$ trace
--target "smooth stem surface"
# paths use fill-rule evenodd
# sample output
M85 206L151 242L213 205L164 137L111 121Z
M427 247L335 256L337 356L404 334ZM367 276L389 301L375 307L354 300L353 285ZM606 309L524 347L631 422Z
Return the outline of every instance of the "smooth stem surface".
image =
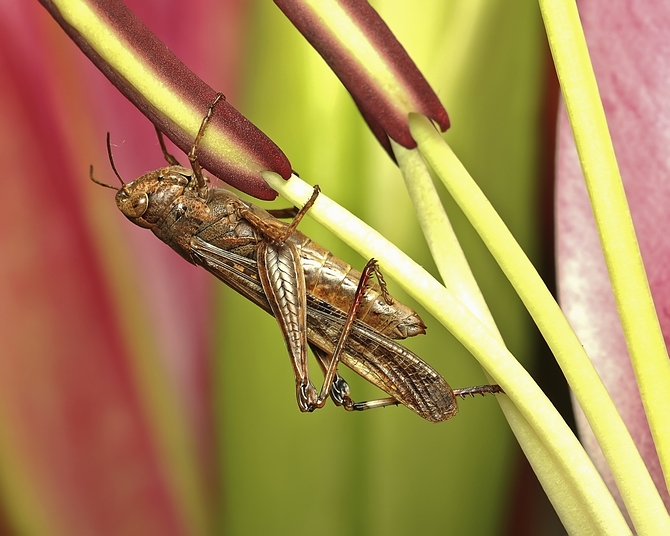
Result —
M485 323L497 332L497 328L453 229L436 190L426 163L417 149L409 150L391 140L391 144L416 213L418 220L434 261L442 278L444 285L451 289L460 301Z
M627 488L636 491L623 498L638 531L643 527L649 530L648 534L670 533L670 519L643 461L596 371L558 305L535 269L490 203L450 148L425 117L412 115L410 119L410 128L422 154L433 168L480 236L514 287L552 350L593 430L620 490Z
M458 300L480 319L504 345L503 340L474 277L437 192L424 159L417 149L409 150L390 140L422 230L445 286L453 291ZM594 527L594 520L587 509L581 507L579 495L576 491L575 481L584 477L572 471L567 471L555 461L553 455L516 407L506 397L496 397L514 434L563 524L571 533L575 533L574 528Z
M670 429L667 424L670 407L670 362L648 283L603 108L575 2L540 1L543 17L593 211L621 323L647 418L667 485L670 486Z

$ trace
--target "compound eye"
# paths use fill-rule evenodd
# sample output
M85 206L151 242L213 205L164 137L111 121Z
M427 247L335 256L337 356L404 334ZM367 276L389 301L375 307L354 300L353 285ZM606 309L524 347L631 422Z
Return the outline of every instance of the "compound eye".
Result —
M148 207L149 201L148 195L145 193L138 193L132 195L126 199L121 200L119 208L123 214L129 218L139 218L145 213Z
M179 173L175 175L175 176L177 184L184 187L188 186L188 185L190 181L190 176L182 173Z
M160 175L158 180L165 183L170 184L175 184L184 187L188 186L189 182L189 176L186 175L177 171L172 171L166 175Z

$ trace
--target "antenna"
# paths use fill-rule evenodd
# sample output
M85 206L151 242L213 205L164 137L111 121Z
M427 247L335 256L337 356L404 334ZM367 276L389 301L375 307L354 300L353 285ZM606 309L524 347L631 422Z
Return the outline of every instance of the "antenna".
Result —
M111 166L116 176L119 180L122 186L125 185L116 168L115 165L113 158L111 147L110 137L110 133L108 132L107 131L106 142L109 159Z
M112 155L110 137L110 133L108 132L106 137L106 141L109 160L112 168L116 176L119 180L123 188L125 184L121 178L115 166ZM95 183L101 186L112 189L118 192L121 189L102 182L101 182L96 179L93 174L93 165L91 165L89 175L91 180Z
M119 188L101 182L96 179L93 175L93 165L91 165L90 168L90 179L95 183L101 186L112 189L118 192Z

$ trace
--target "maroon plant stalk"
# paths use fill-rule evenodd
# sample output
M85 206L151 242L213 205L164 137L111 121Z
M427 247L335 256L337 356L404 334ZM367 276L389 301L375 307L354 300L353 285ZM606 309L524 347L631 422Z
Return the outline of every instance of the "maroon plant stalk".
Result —
M364 0L319 0L314 2L290 0L274 0L278 6L323 58L339 78L352 96L361 113L375 135L390 155L393 155L388 137L407 148L416 148L416 143L411 136L408 125L408 113L417 113L427 116L444 131L450 126L447 113L434 92L407 53L375 10ZM368 61L360 49L348 50L360 35L368 41L382 60L381 64ZM349 26L334 21L333 13L343 13ZM393 87L384 86L383 79L393 78ZM347 27L351 29L351 35L341 29Z
M220 101L208 126L210 132L222 134L232 142L224 148L224 157L219 156L204 145L199 153L201 165L229 184L257 198L269 200L275 198L277 194L262 179L260 171L274 171L287 180L292 172L290 163L285 155L268 137L225 101ZM105 22L98 31L109 33L104 37L110 41L118 41L145 66L146 76L155 78L157 86L168 87L187 108L200 111L203 117L208 107L215 97L216 92L192 72L119 0L88 0L82 4L98 15ZM119 72L104 60L102 51L95 49L93 44L82 36L80 30L69 23L69 13L60 10L58 0L39 0L78 46L105 75L143 114L172 140L183 152L188 152L193 144L194 134L186 131L172 120L165 109L161 109L150 100L150 95L142 94Z

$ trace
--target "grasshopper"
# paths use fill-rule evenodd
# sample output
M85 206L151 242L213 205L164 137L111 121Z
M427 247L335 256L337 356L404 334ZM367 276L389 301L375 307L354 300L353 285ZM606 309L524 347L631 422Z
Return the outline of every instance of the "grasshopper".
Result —
M188 157L192 168L182 167L174 156L168 152L161 132L155 129L167 165L125 184L115 168L108 133L107 142L110 165L122 185L118 188L95 180L91 165L90 178L94 183L116 190L116 206L132 223L148 229L190 263L201 266L243 296L275 317L283 334L294 371L298 408L305 413L323 407L329 397L337 404L352 412L401 403L432 423L447 420L458 412L456 396L503 392L498 385L489 385L453 390L432 367L396 341L425 333L425 325L417 313L391 297L375 261L370 260L361 274L297 230L297 225L320 193L317 185L310 200L298 211L292 211L293 221L288 225L277 218L287 216L287 211L267 211L243 200L227 189L210 186L198 161L197 148L222 93L217 95L204 117ZM349 386L336 370L340 361L388 394L389 398L356 403L350 398ZM312 350L324 374L323 387L317 391L309 376L307 347ZM370 280L374 273L378 282Z

